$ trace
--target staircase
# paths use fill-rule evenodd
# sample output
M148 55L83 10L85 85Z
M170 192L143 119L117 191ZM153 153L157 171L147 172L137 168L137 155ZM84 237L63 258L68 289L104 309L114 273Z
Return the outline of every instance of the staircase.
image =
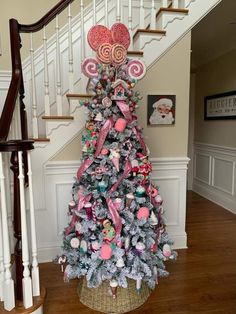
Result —
M58 231L49 224L53 219L53 213L56 209L50 208L46 201L45 195L51 192L45 190L45 182L47 178L45 171L48 162L82 131L87 115L79 105L79 100L91 97L87 88L87 80L80 71L80 64L85 57L94 55L87 43L86 35L91 26L97 24L102 24L109 27L116 22L124 22L130 31L131 43L128 54L131 58L141 58L149 70L157 61L201 19L222 0L139 0L107 0L103 1L94 0L85 8L82 0L80 2L80 12L72 18L71 0L63 0L36 23L31 25L18 24L21 33L28 33L30 37L30 55L22 64L24 82L17 80L15 87L20 96L18 100L21 111L16 104L14 114L8 125L9 132L5 132L1 139L0 152L11 151L15 154L20 151L26 151L32 149L32 140L26 143L11 142L12 146L7 151L5 147L7 139L18 139L21 133L23 140L28 140L28 135L21 120L25 113L23 99L25 104L28 120L29 137L35 142L31 157L34 181L34 206L36 210L37 233L40 240L45 239L45 229L50 239L51 247L55 247L55 252L51 252L42 260L46 260L58 250ZM34 32L41 32L43 45L35 50L34 45ZM60 29L60 12L67 10L68 22ZM55 33L51 38L47 38L48 23L54 23ZM12 298L6 301L5 310L11 310L15 305ZM0 298L1 296L1 277L3 267L2 256L0 251ZM32 301L32 295L24 298L24 307L29 308L28 298ZM5 184L3 171L0 166L0 176L3 188ZM18 313L43 313L33 308L32 311ZM32 187L27 193L32 202ZM25 246L24 250L28 264L27 252L29 247ZM9 253L6 262L9 276ZM4 229L4 235L6 240L8 230ZM11 102L17 104L16 96ZM0 125L0 135L4 127ZM47 249L39 245L39 250ZM12 278L8 276L12 288ZM5 163L10 166L8 157ZM39 291L34 296L40 297ZM3 219L6 223L6 214ZM13 184L10 179L8 184ZM46 227L45 222L50 222ZM22 180L21 176L21 185L23 189Z

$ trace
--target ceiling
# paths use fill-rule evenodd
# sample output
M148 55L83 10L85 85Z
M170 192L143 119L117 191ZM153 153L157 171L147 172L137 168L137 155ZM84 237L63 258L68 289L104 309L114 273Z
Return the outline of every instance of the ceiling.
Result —
M192 29L192 71L200 66L209 62L232 50L236 49L236 0L222 0L222 2L215 8L203 19Z

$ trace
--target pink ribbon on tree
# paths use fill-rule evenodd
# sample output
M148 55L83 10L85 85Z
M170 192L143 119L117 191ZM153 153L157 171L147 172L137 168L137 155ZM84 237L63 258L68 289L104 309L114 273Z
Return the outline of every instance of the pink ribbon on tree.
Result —
M130 111L129 106L125 103L127 102L121 101L116 101L117 106L118 106L125 118L129 123L132 122L133 118L132 119L132 115Z
M131 164L130 160L127 160L125 166L124 171L120 178L117 181L111 188L109 192L111 193L115 191L116 191L117 188L120 184L123 179L127 177L127 176L130 172L132 167Z
M111 129L114 123L112 119L110 117L104 124L100 131L99 136L97 142L96 153L95 151L94 158L95 158L98 156L102 148L108 133ZM77 179L79 180L83 173L90 167L94 160L94 159L87 158L80 167L77 172Z
M115 226L116 231L116 235L119 236L121 232L122 226L122 224L121 219L119 215L116 207L113 202L110 198L107 198L106 200L109 211L113 222Z
M80 211L84 206L87 202L89 202L92 196L92 194L90 194L86 196L82 195L80 195L78 199L77 211Z
M66 235L67 235L72 231L75 226L76 222L78 221L78 217L75 215L73 215L70 223L68 227L64 229L65 236Z
M148 154L147 153L147 148L145 143L142 137L141 136L140 132L138 131L136 127L132 127L134 128L132 129L136 136L137 136L138 140L140 143L142 147L144 155Z

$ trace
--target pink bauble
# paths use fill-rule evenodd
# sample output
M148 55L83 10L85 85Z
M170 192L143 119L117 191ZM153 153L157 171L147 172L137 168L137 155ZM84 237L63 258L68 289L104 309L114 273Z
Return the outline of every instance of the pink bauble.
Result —
M149 209L146 207L141 207L138 211L137 213L137 217L138 219L147 218L149 217Z
M101 151L102 156L103 155L107 155L109 151L107 150L109 149L103 148Z
M119 118L116 122L114 128L115 126L116 131L121 132L123 132L126 126L127 122L125 119L121 118Z
M101 248L100 254L102 259L107 260L111 258L112 254L112 250L110 246L111 245L105 244L103 244Z

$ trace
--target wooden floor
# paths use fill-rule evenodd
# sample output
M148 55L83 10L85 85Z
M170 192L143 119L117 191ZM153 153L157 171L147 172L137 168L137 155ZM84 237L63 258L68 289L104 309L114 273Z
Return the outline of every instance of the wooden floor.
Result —
M216 314L236 314L236 216L227 211L222 208L192 192L188 193L187 212L187 224L188 246L188 250L179 250L179 256L177 261L168 263L166 268L172 273L169 277L160 281L160 284L152 294L149 300L140 308L129 313L150 314L156 313L158 314L173 313L178 314L201 313ZM40 265L41 277L43 285L46 286L47 292L44 314L92 314L99 313L85 307L79 302L76 291L77 287L77 281L73 281L69 283L64 283L62 279L62 274L57 265L48 263Z

